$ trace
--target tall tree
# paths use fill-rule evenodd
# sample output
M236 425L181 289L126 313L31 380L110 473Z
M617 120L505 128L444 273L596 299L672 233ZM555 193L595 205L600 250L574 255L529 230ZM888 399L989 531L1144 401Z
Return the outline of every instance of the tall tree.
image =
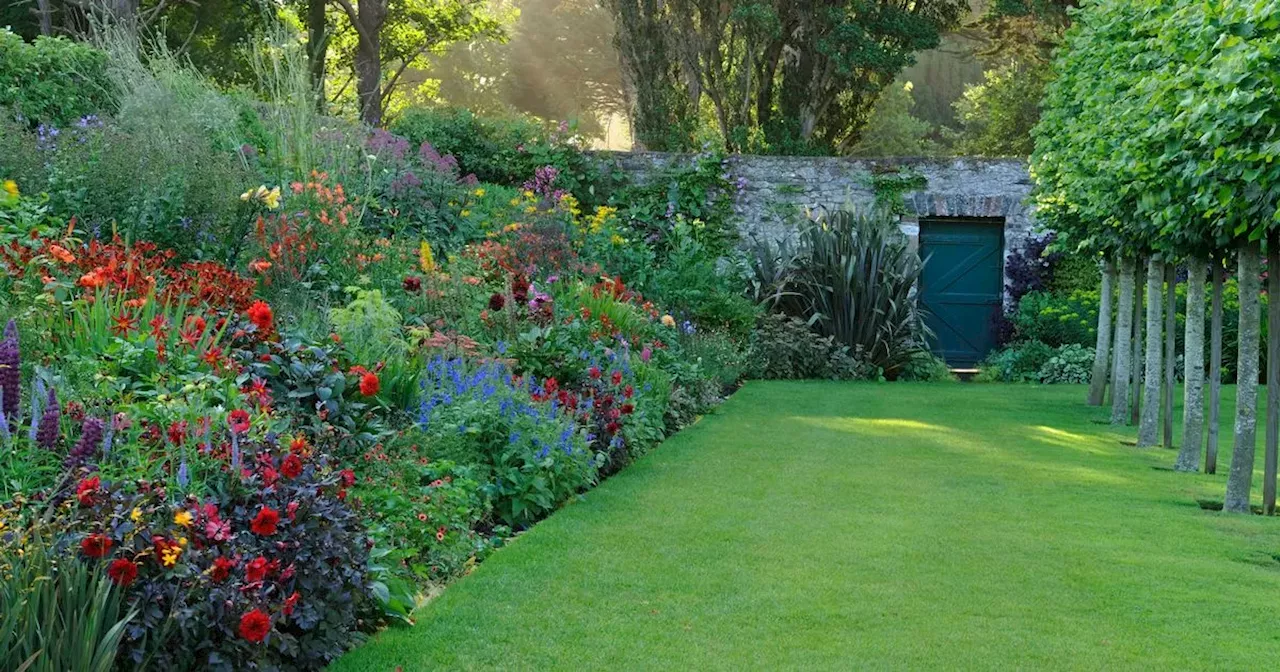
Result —
M502 38L501 24L487 13L485 0L330 0L346 16L349 38L341 42L348 47L347 57L353 74L361 119L370 126L382 125L386 105L406 70L451 43L484 38Z
M1147 299L1146 320L1145 375L1137 447L1150 447L1156 445L1158 438L1158 425L1161 406L1162 356L1163 343L1162 332L1163 326L1162 321L1164 264L1159 258L1152 256L1148 264L1146 293Z
M1243 243L1238 251L1239 263L1237 280L1239 291L1239 342L1238 346L1236 412L1234 427L1234 444L1224 503L1224 511L1248 513L1250 509L1250 497L1256 450L1257 389L1259 376L1260 294L1259 252L1255 244Z
M1104 400L1107 383L1112 333L1112 303L1117 273L1116 265L1111 258L1101 264L1101 279L1099 313L1095 351L1095 359L1091 374L1091 381L1088 396L1088 404L1092 406L1101 406Z
M1204 433L1204 400L1203 393L1204 371L1205 295L1207 262L1202 258L1193 257L1188 263L1187 300L1184 341L1184 362L1185 376L1182 444L1175 465L1177 471L1194 472L1199 470L1201 449Z
M882 89L922 50L937 46L942 31L956 24L969 5L966 0L798 0L606 0L615 15L620 56L633 93L631 114L638 138L645 146L662 141L661 126L649 117L666 118L673 112L668 96L684 96L680 106L696 111L707 100L726 146L731 149L799 153L846 151L857 143L859 132Z

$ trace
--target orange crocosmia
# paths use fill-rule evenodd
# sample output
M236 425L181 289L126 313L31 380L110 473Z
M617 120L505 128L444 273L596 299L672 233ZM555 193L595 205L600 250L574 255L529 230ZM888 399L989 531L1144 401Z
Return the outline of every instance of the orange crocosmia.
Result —
M137 324L137 320L125 312L121 312L120 314L113 318L113 323L112 331L119 336L125 336L136 328Z

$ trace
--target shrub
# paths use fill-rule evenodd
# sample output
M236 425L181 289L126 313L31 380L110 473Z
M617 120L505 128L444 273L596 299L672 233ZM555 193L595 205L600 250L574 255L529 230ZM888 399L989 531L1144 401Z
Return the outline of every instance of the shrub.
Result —
M122 654L133 665L151 664L160 669L245 669L249 667L321 668L360 639L356 619L368 605L369 587L366 570L370 545L359 517L344 501L354 477L332 465L326 457L264 443L238 443L231 435L232 467L226 485L205 498L171 499L165 489L142 482L134 489L86 478L75 488L78 505L64 509L71 522L64 544L90 560L96 568L126 588L127 602L140 608L140 616L129 624Z
M468 203L477 187L475 175L460 177L457 160L451 155L439 153L429 142L423 142L414 149L407 140L377 128L366 142L366 148L374 159L370 165L371 191L363 201L369 209L364 224L382 234L404 234L429 240L441 250L455 250L478 236L477 220L469 217Z
M1055 354L1054 348L1037 340L1013 345L991 354L980 365L979 380L994 382L1039 382L1039 372Z
M1023 296L1012 316L1015 338L1020 341L1039 341L1055 347L1071 344L1089 346L1095 343L1100 293L1096 291L1076 291L1068 295L1052 293L1045 291L1033 291Z
M551 384L535 385L531 377L518 381L506 367L496 361L471 368L460 359L432 359L423 377L423 395L417 417L419 426L433 442L433 449L438 457L478 465L497 518L512 527L525 527L550 514L554 509L595 481L598 458L587 446L587 436L566 413L576 411L577 402L561 401L558 395L547 398Z
M1095 350L1075 344L1069 344L1058 348L1051 358L1041 367L1038 375L1040 382L1048 384L1065 383L1079 384L1088 383L1090 379Z
M820 336L812 330L804 320L775 313L762 316L751 336L748 359L751 364L749 377L764 379L827 379L850 380L874 377L868 367L859 365L848 353L848 348L835 344L833 336Z
M957 380L944 360L926 351L919 351L902 370L899 380L921 382L953 382Z
M854 357L879 368L887 379L895 380L925 345L928 334L923 315L912 295L923 266L893 218L882 212L864 214L839 210L806 225L800 235L799 272L791 290L796 294L785 303L787 312L798 317L814 317L814 328L821 334L833 336L836 341L853 349Z
M107 56L104 52L66 38L41 36L30 44L6 28L0 28L0 108L7 107L33 125L43 124L53 127L65 127L84 117L112 112L115 93L107 78Z

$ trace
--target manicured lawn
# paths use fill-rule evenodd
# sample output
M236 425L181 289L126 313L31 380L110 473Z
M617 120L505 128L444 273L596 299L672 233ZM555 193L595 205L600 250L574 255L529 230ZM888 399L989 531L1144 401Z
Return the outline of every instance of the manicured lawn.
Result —
M536 527L420 611L417 627L390 629L339 661L336 670L531 669L1265 669L1280 661L1280 635L1275 616L1280 590L1280 521L1207 512L1196 505L1198 495L1220 499L1230 458L1230 388L1218 476L1186 475L1152 468L1172 465L1174 452L1121 446L1134 432L1094 423L1106 413L1083 406L1083 388L905 384L751 383L714 414L665 443L655 453Z

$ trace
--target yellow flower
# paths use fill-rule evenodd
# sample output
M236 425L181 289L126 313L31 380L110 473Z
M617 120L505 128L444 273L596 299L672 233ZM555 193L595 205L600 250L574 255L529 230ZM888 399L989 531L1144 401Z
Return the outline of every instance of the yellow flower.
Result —
M130 514L130 518L134 523L138 523L142 521L143 514L140 508L135 507Z
M518 206L520 203L520 199L518 198L514 198L508 203L512 206Z
M182 553L181 547L175 546L167 546L161 553L161 562L164 567L168 568L172 568L177 562Z
M254 190L250 189L240 195L240 200L244 201L248 201L254 197Z
M19 196L19 190L16 181L10 179L3 182L3 190L8 193L10 197L15 198Z
M675 320L670 314L662 315L661 322L666 327L675 327Z
M621 246L626 242L624 238L618 234L614 233L609 241L616 246Z
M470 215L470 211L465 209L460 213L463 218L467 217Z
M528 214L532 214L536 212L537 208L531 205L526 207L524 211Z
M424 273L429 273L436 270L436 265L432 250L428 242L424 240L420 245L419 255L420 267Z
M269 209L278 209L281 192L279 185L278 186L263 194L262 199Z
M189 544L188 539L184 537L179 537L177 540L180 546L185 547Z
M477 197L483 197L486 192L484 188L478 188L473 191L473 195Z
M179 510L174 516L173 520L175 524L185 527L187 527L191 525L194 519L193 515L189 511L183 510Z

